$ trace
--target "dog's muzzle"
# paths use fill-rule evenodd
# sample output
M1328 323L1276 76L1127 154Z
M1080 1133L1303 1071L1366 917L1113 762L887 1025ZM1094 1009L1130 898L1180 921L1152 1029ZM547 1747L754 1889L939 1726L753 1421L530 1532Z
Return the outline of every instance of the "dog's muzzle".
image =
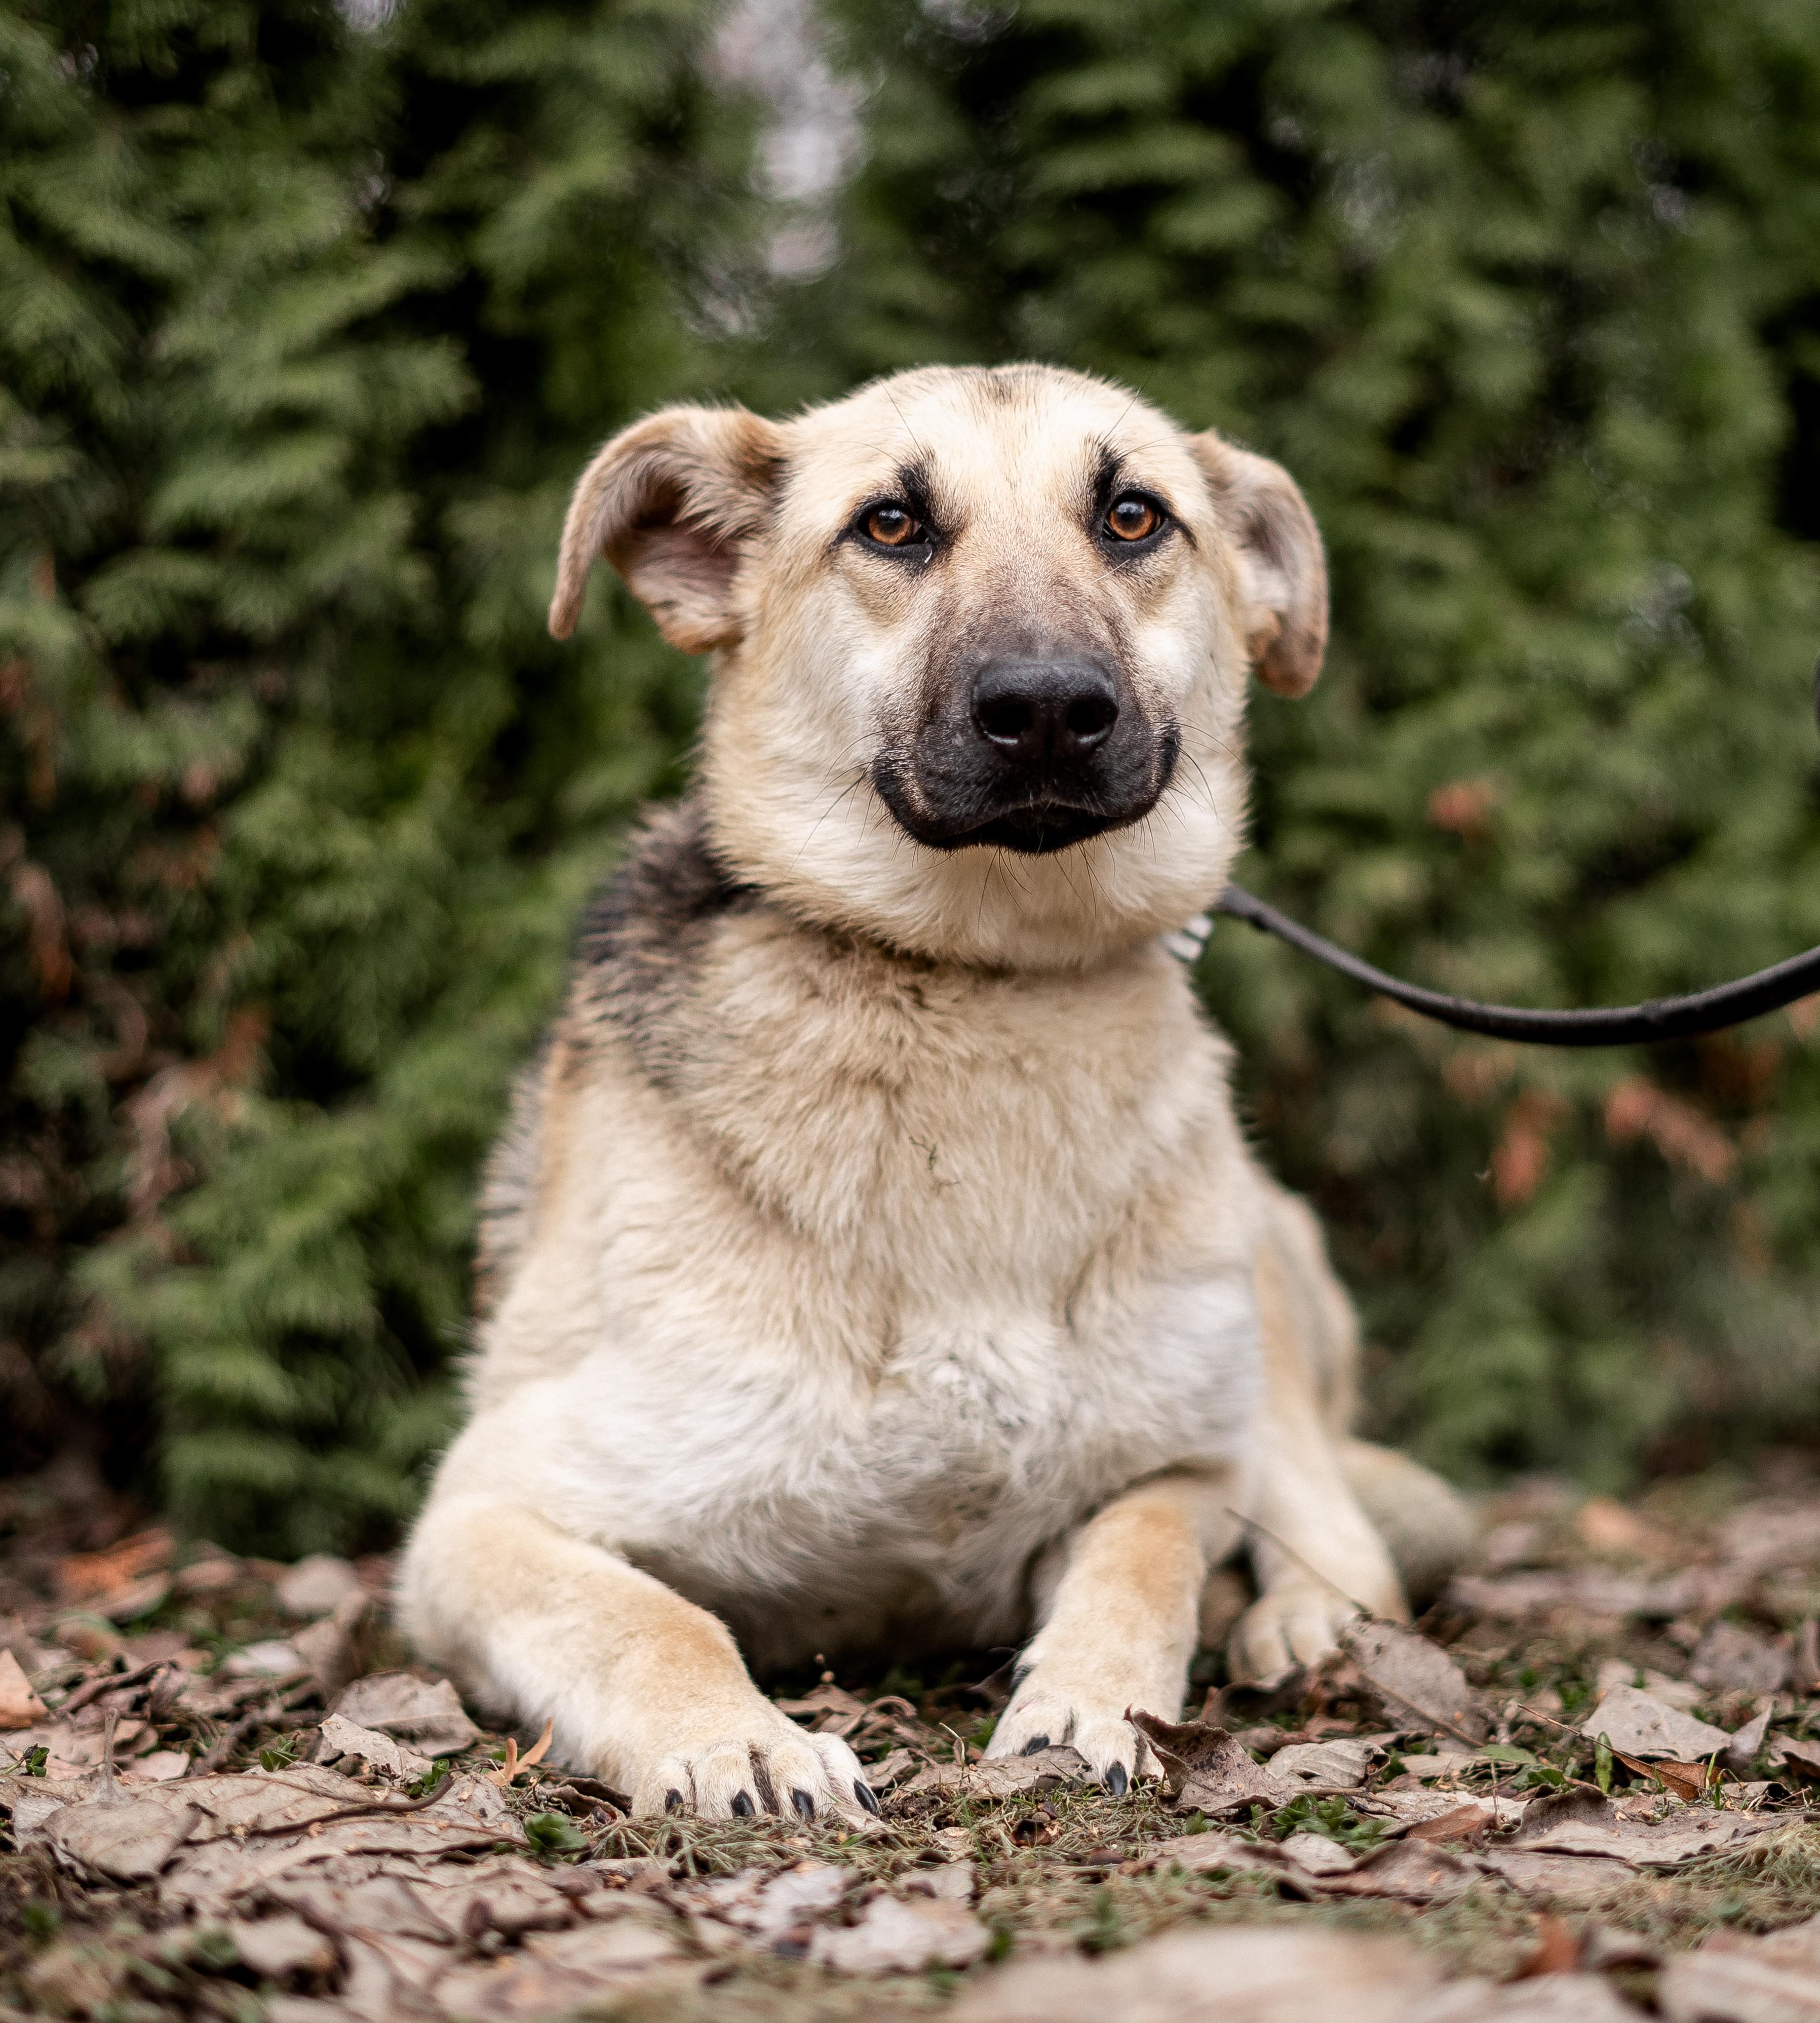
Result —
M1148 720L1115 669L1095 657L993 657L944 685L943 697L907 748L887 748L874 764L874 785L896 820L916 840L943 850L984 844L1032 854L1049 854L1141 819L1154 807L1173 772L1179 740L1173 725L1160 729Z

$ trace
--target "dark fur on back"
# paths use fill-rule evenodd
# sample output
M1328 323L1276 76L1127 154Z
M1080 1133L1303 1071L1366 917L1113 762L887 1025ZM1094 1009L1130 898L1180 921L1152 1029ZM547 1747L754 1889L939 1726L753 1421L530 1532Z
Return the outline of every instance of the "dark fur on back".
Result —
M676 1063L675 1038L696 968L720 920L730 912L756 902L756 888L737 883L714 861L706 844L705 819L698 804L687 799L652 815L635 836L626 862L591 901L584 916L577 945L571 1015L588 1027L603 1020L630 1044L642 1070L658 1087L671 1086Z
M545 1094L552 1078L562 1081L604 1027L628 1044L643 1072L659 1088L672 1084L679 1018L699 960L720 920L756 898L756 890L727 877L707 850L701 810L687 800L654 813L632 836L627 858L589 902L578 933L565 1009L515 1082L507 1123L489 1155L481 1201L475 1287L477 1311L483 1317L497 1304L524 1249L542 1157Z

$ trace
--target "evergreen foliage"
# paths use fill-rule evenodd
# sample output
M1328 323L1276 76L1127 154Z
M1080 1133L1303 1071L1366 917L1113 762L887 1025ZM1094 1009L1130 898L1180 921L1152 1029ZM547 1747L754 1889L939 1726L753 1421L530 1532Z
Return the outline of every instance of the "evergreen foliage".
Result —
M561 505L586 449L643 407L727 381L771 406L925 359L1047 357L1126 378L1188 423L1217 423L1286 461L1331 542L1337 628L1328 675L1309 702L1256 698L1257 847L1244 878L1385 966L1472 994L1554 1004L1625 1001L1698 986L1820 940L1820 806L1804 672L1819 642L1820 37L1809 0L824 0L865 101L866 163L844 202L841 259L818 281L753 289L770 214L748 192L749 123L699 62L715 0L410 0L383 23L314 0L0 0L0 1472L88 1438L201 1531L284 1553L385 1535L447 1421L479 1158L553 992L571 921L635 803L677 785L700 679L604 581L569 646L542 630ZM1322 1205L1384 1359L1373 1380L1380 1423L1458 1472L1562 1465L1602 1476L1820 1429L1820 1017L1779 1017L1701 1046L1622 1057L1521 1052L1420 1028L1234 924L1222 926L1201 971L1269 1156Z
M739 117L710 101L695 61L707 16L694 0L553 0L503 13L469 0L419 0L387 28L364 31L319 0L118 0L108 9L12 0L0 8L0 750L11 916L0 962L6 1158L0 1170L0 1470L82 1433L105 1440L115 1468L156 1472L181 1520L238 1542L291 1553L384 1531L415 1499L414 1470L447 1423L446 1371L463 1333L474 1177L511 1074L548 1006L573 916L632 807L668 786L694 713L697 672L602 598L574 651L544 635L550 562L569 482L588 445L643 407L696 383L705 357L679 307L734 246L745 153Z
M1305 486L1331 547L1336 627L1328 674L1309 703L1256 699L1257 845L1240 876L1384 967L1465 994L1540 1004L1628 1002L1712 982L1820 942L1820 815L1808 675L1820 638L1814 540L1820 533L1820 19L1804 0L1024 0L1013 9L839 0L850 62L877 82L844 267L803 311L848 378L929 358L1050 357L1126 379L1190 425L1215 424L1283 459ZM1381 1423L1457 1472L1547 1465L1603 1476L1820 1430L1820 1021L1812 1004L1701 1045L1614 1056L1525 1052L1422 1028L1238 925L1220 927L1201 970L1208 1001L1240 1042L1246 1093L1268 1155L1322 1207L1385 1359L1374 1381Z

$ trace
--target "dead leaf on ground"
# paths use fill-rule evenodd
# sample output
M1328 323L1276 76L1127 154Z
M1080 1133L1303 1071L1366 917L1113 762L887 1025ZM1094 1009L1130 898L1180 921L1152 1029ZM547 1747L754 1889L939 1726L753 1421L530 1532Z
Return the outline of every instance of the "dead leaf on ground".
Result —
M1808 2023L1820 2017L1820 1918L1767 1936L1754 1937L1727 1930L1716 1933L1696 1952L1674 1955L1664 1962L1657 1984L1657 2006L1669 2023Z
M440 2010L476 2023L541 2023L541 2019L591 2013L654 1985L679 1992L701 1978L707 1963L687 1959L675 1933L655 1922L630 1918L561 1933L533 1934L522 1953L490 1964L460 1964L444 1973L434 1983L434 1998Z
M174 1540L168 1530L156 1527L101 1551L67 1556L57 1562L55 1570L59 1598L64 1602L95 1605L101 1598L115 1596L153 1575L167 1575L174 1556Z
M309 1620L330 1615L343 1602L364 1596L364 1588L354 1567L346 1560L331 1554L311 1554L287 1568L274 1584L273 1597L280 1611L295 1619Z
M1215 1831L1177 1836L1145 1845L1123 1868L1134 1874L1177 1865L1191 1873L1284 1868L1288 1860L1280 1842L1247 1841L1236 1835Z
M406 1747L390 1735L357 1725L341 1714L330 1714L321 1722L317 1756L318 1763L331 1766L348 1757L394 1779L419 1778L430 1769L431 1759Z
M1722 1616L1708 1625L1689 1660L1689 1677L1696 1683L1714 1692L1738 1692L1760 1697L1778 1692L1789 1682L1793 1661L1790 1649Z
M1591 1973L1555 1973L1496 1985L1478 1980L1456 1982L1427 1999L1412 2014L1410 2023L1639 2023L1639 2011L1617 1996L1598 1974Z
M29 1728L48 1718L49 1710L32 1688L23 1668L10 1648L0 1649L0 1730L15 1731Z
M1483 1867L1476 1858L1439 1845L1406 1838L1390 1842L1357 1860L1349 1871L1320 1878L1319 1887L1323 1895L1356 1896L1419 1903L1448 1901L1484 1881Z
M238 1920L218 1929L225 1932L241 1964L262 1979L283 1982L305 1974L320 1977L333 1971L338 1962L335 1949L331 1941L295 1915L285 1914L256 1921Z
M1754 1816L1734 1812L1690 1806L1661 1822L1628 1821L1613 1815L1563 1819L1536 1829L1520 1828L1518 1844L1533 1850L1613 1858L1639 1868L1668 1869L1760 1835L1779 1824L1774 1816Z
M1170 1791L1178 1805L1215 1816L1238 1810L1255 1802L1276 1806L1283 1802L1282 1789L1267 1770L1259 1766L1225 1729L1203 1722L1170 1723L1146 1712L1134 1710L1126 1717L1158 1754Z
M844 1928L822 1928L815 1932L808 1955L814 1963L835 1971L857 1974L922 1972L933 1966L956 1969L971 1966L983 1956L991 1941L988 1930L962 1904L941 1900L910 1901L882 1895L873 1900L855 1924Z
M1365 1783L1375 1750L1363 1741L1340 1739L1319 1743L1291 1744L1276 1750L1268 1760L1268 1772L1279 1784L1294 1790L1326 1795L1359 1787Z
M1410 1825L1406 1837L1408 1840L1434 1842L1438 1843L1482 1841L1491 1824L1485 1809L1479 1805L1469 1803Z
M1591 1739L1602 1735L1613 1750L1639 1758L1661 1758L1686 1764L1724 1753L1732 1739L1726 1732L1670 1707L1652 1695L1633 1686L1619 1685L1610 1689L1580 1723L1582 1732Z
M936 1764L928 1765L902 1787L905 1795L927 1791L963 1790L974 1796L998 1798L1044 1789L1084 1783L1090 1773L1085 1759L1071 1747L1058 1745L1027 1755L998 1758L969 1765Z
M1759 1755L1768 1747L1770 1725L1776 1713L1773 1703L1761 1709L1755 1717L1732 1735L1723 1757L1727 1768L1739 1776L1747 1776Z
M378 1729L408 1743L422 1754L434 1758L457 1754L478 1741L481 1731L464 1712L454 1686L445 1679L430 1682L405 1671L379 1673L353 1681L338 1695L331 1710L361 1726Z
M363 1592L357 1592L344 1598L331 1612L295 1633L290 1642L301 1663L309 1670L324 1699L331 1700L367 1670L372 1657L376 1621L372 1600Z
M60 1857L82 1872L118 1882L137 1882L156 1876L171 1859L202 1816L191 1807L167 1805L149 1798L123 1804L107 1804L98 1796L62 1807L47 1824L45 1837Z
M1492 1846L1478 1857L1482 1867L1524 1893L1551 1897L1602 1895L1629 1882L1634 1871L1628 1863L1609 1855L1569 1854L1525 1847L1500 1848Z
M1169 2019L1173 2023L1277 2023L1344 2014L1347 2023L1411 2023L1438 1978L1432 1962L1402 1941L1275 1925L1268 1928L1215 1928L1173 1932L1088 1962L1078 1956L1013 1963L979 1981L947 2013L953 2023L1108 2023L1111 2018Z
M1820 1780L1820 1743L1792 1737L1779 1738L1779 1750L1782 1769L1796 1772L1801 1777L1809 1780Z
M1284 1857L1305 1873L1319 1879L1350 1873L1358 1867L1358 1858L1330 1837L1310 1831L1300 1831L1287 1835L1279 1845Z
M1430 1640L1397 1624L1360 1619L1345 1626L1339 1642L1366 1681L1382 1699L1390 1725L1431 1735L1445 1735L1470 1747L1484 1739L1489 1728L1488 1719L1456 1661Z

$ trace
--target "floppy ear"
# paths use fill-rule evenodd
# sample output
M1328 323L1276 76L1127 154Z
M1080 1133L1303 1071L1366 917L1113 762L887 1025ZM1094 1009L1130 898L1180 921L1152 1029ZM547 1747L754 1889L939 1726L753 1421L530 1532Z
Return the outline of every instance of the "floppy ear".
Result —
M1298 487L1280 465L1226 442L1211 430L1191 439L1222 518L1237 547L1247 642L1258 678L1277 693L1298 697L1311 690L1321 669L1328 625L1327 580L1321 537Z
M570 636L578 617L588 573L596 557L603 554L654 616L666 640L685 651L699 653L734 642L740 631L731 594L742 547L761 530L782 464L782 437L775 426L741 408L679 406L661 411L627 428L604 446L584 471L571 499L562 538L548 629L558 639Z

